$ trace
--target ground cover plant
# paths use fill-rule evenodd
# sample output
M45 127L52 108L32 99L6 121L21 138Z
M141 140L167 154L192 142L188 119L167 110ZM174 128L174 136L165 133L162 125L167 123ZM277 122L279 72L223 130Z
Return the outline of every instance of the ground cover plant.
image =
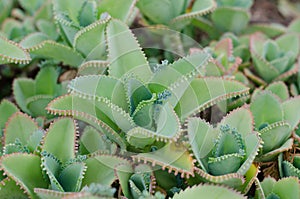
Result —
M266 1L238 0L109 0L2 0L0 18L0 133L1 137L0 152L0 198L39 198L43 199L100 198L158 199L167 198L255 198L259 199L272 198L300 198L300 72L299 68L300 42L300 10L296 9L297 2L288 0ZM259 6L274 6L278 16L274 21L258 21L265 18L269 20L268 11L259 14Z

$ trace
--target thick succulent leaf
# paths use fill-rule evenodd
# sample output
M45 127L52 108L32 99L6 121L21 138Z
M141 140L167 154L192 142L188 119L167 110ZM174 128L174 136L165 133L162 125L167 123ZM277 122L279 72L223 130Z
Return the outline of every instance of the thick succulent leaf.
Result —
M134 11L135 5L137 1L138 0L121 0L117 3L113 2L109 0L101 0L98 6L98 14L101 14L106 12L114 18L118 19L124 22L128 23L130 20L131 15Z
M85 161L87 168L84 178L82 182L82 186L89 185L92 183L99 183L103 185L111 185L116 178L116 177L114 173L114 169L117 165L122 164L130 164L128 160L116 156L104 155L96 155L92 157L91 157L86 160Z
M136 39L132 33L126 25L120 21L113 19L109 22L107 28L107 34L108 50L109 54L108 55L108 59L110 63L109 67L109 71L110 75L114 76L119 78L124 76L125 74L132 73L136 76L145 81L149 79L151 75L151 71L147 61Z
M73 45L77 51L81 53L85 56L86 60L97 60L105 57L106 50L105 35L105 30L107 23L110 19L104 19L106 20L101 20L97 21L86 27L77 32L74 39L74 43ZM89 41L89 40L94 42L86 42Z
M190 85L186 90L176 106L175 111L182 121L189 116L199 112L221 101L234 97L247 95L249 89L242 84L236 81L226 79L218 78L214 78L208 77L210 78L199 78L192 81Z
M252 53L252 57L254 64L255 71L267 82L270 82L278 76L280 75L279 71L273 66L263 58L253 52Z
M170 89L172 92L171 100L170 98L169 100L172 106L175 106L178 101L181 97L193 78L197 75L203 76L204 74L205 67L211 57L208 53L202 52L197 52L176 61L173 64L159 68L157 72L155 72L153 76L149 82L149 87L152 92L162 92L166 89Z
M56 25L51 21L49 21L46 19L39 19L36 23L37 29L42 33L45 35L47 35L48 39L56 40L58 37L58 33L56 29ZM40 40L45 36L41 35L39 36L37 36ZM30 41L36 44L33 39L30 39ZM33 34L35 34L34 32ZM38 34L40 34L39 32Z
M214 144L214 140L216 140L219 132L206 122L205 121L198 118L192 118L188 120L188 134L189 142L190 144L195 157L203 170L207 172L207 170L206 166L202 163L202 159L206 157L210 152L213 148Z
M125 144L120 136L117 132L119 131L117 126L109 120L105 114L95 109L95 105L94 102L89 100L70 95L66 95L52 101L48 106L47 109L50 113L55 114L66 116L72 116L76 119L78 119L86 122L107 135L110 139L116 142L122 149L126 148ZM98 118L96 114L97 112L101 114L97 115L102 117Z
M21 188L17 185L15 181L9 178L5 178L5 179L1 181L0 188L0 197L3 199L9 199L14 198L23 199L27 199L28 197Z
M217 125L220 127L222 125L228 124L231 128L236 128L237 132L239 132L242 136L244 138L248 135L252 133L254 129L253 130L253 125L254 123L252 114L248 109L244 108L238 108L240 109L236 109L223 118L222 121Z
M75 123L73 119L67 118L57 119L54 123L53 122L50 126L43 140L43 143L42 150L54 155L57 158L62 162L68 161L70 159L75 157L75 152L76 142L75 144L77 134L76 130L77 128Z
M0 55L1 61L0 59L0 64L10 63L21 64L28 64L31 59L27 51L23 49L20 45L1 36L0 37L0 47L1 45Z
M59 12L66 13L69 18L75 23L79 25L78 16L79 18L79 13L81 10L82 6L84 3L84 1L82 0L68 0L62 1L58 0L54 0L53 2L54 12L57 13L61 13Z
M239 34L247 25L250 19L250 14L246 11L242 9L238 8L230 7L218 7L212 14L212 20L216 27L222 32L233 32L237 34Z
M261 137L264 143L262 149L263 153L267 153L273 150L278 148L291 136L292 132L292 131L289 124L284 122L277 122L271 124L259 131Z
M251 34L257 32L261 32L268 36L269 38L273 38L281 35L285 33L286 31L286 27L280 24L274 23L256 23L248 26L243 32L249 34Z
M27 141L27 146L29 150L33 152L37 150L41 143L41 141L44 135L44 131L39 129L39 130L36 131L32 133L28 140Z
M19 111L17 107L11 102L7 100L2 100L0 104L0 114L1 112L0 119L0 132L2 132L2 130L5 126L6 123L11 116L15 113Z
M31 34L30 34L20 41L20 45L24 48L26 49L30 49L30 48L35 46L43 42L44 41L49 40L49 38L46 34L38 32L36 32Z
M290 125L292 130L294 130L296 128L300 121L300 115L299 111L295 111L300 107L300 97L294 97L296 98L289 99L282 104L283 109L284 113L284 120L288 122Z
M31 115L34 117L43 116L47 116L47 112L46 112L45 108L49 102L53 99L53 96L51 95L35 95L26 99L26 105L30 112L30 116ZM49 83L45 84L48 85L48 84ZM51 87L50 85L49 87Z
M183 11L184 7L175 10L172 1L166 0L154 0L150 1L144 0L139 0L137 4L138 7L141 12L148 18L153 22L159 24L168 24L170 20ZM173 13L176 11L177 11L177 13ZM181 1L181 5L183 6L182 3ZM178 11L179 9L179 13Z
M41 167L40 166L41 162L40 158L36 155L30 154L20 154L16 153L16 154L7 155L2 157L1 161L1 165L7 175L22 186L27 193L33 198L37 198L37 197L33 190L35 187L46 188L47 188L47 184L44 179L42 173ZM19 166L22 165L21 167Z
M115 168L115 172L119 181L120 185L122 189L122 191L125 197L130 198L131 196L130 188L129 183L130 178L133 173L134 173L134 169L133 169L131 164L121 164L123 165L119 165Z
M57 87L58 87L56 83L58 78L58 73L55 69L54 67L45 67L41 69L37 75L35 81L36 82L35 91L36 94L40 95L44 94L45 95L56 95L57 93Z
M255 123L255 128L259 129L263 127L262 125L269 124L279 121L283 121L283 109L281 105L280 100L278 97L270 92L262 92L255 96L252 100L250 105L250 109L253 115Z
M33 15L36 10L42 5L43 1L44 0L34 0L30 2L29 2L25 0L18 0L18 1L23 9L26 9L24 10L32 15Z
M63 187L66 192L76 192L80 191L82 181L84 177L84 173L86 169L86 167L84 163L82 162L76 162L74 163L69 165L64 168L61 172L58 178L59 181Z
M30 114L30 112L27 106L27 102L26 104L27 99L35 95L35 81L31 79L19 78L17 79L15 79L13 83L13 93L15 97L17 103L20 108L25 112Z
M67 16L62 13L55 15L56 23L59 30L60 34L63 39L68 45L68 46L72 46L72 44L74 40L76 34L80 29L76 23L77 22L69 21L71 20L67 18Z
M172 143L168 143L162 148L152 152L146 153L141 153L133 156L131 157L139 162L141 161L148 162L152 163L153 166L158 165L165 169L167 168L170 173L173 169L176 175L179 171L180 172L182 177L186 175L189 176L189 175L193 175L193 166L194 168L193 160L185 147L179 144Z
M289 139L281 146L270 152L262 155L260 157L260 155L256 157L256 160L260 162L267 162L274 161L275 158L277 158L277 156L281 153L292 149L294 140L292 139L294 138L291 138Z
M244 190L241 188L245 183L245 179L243 175L235 173L225 174L227 175L215 176L210 174L203 170L196 167L195 170L195 178L191 178L192 182L192 186L193 185L205 182L220 184L225 185L229 187L234 188L238 190Z
M97 2L95 1L85 1L82 7L78 17L79 18L79 22L81 25L81 26L85 27L91 24L95 21L97 20Z
M41 166L46 173L50 181L50 186L52 190L54 190L64 192L64 190L62 186L58 180L58 177L61 170L61 162L57 159L51 154L48 154L41 158L42 162Z
M61 199L66 197L74 193L70 192L64 192L47 189L39 188L34 188L34 192L37 194L40 199Z
M273 192L277 195L282 199L296 199L300 197L300 190L299 183L298 179L294 177L289 177L291 178L284 178L275 183L273 187Z
M36 122L32 120L29 116L24 114L20 112L17 112L12 116L6 124L6 126L4 130L4 142L5 144L14 143L17 139L24 145L26 145L31 135L37 130L38 130L38 126Z
M94 99L100 97L109 99L113 103L117 105L126 111L128 111L128 107L126 95L124 87L124 84L119 80L115 78L109 76L99 75L87 75L89 76L84 76L78 77L74 79L69 83L68 87L70 90L70 92L74 93L82 97L87 98Z
M48 41L44 41L38 45L31 47L29 50L31 54L39 56L45 58L52 58L56 60L61 61L65 64L69 65L73 67L78 67L83 61L83 57L77 52L71 48L65 45L57 43L53 41L47 40Z
M287 87L284 82L280 81L279 82L275 82L269 85L265 88L265 90L269 90L270 91L274 94L278 96L282 101L283 99L283 101L288 99L289 97L289 92Z
M154 130L149 130L145 128L140 127L136 127L127 132L126 136L129 143L133 145L141 148L145 147L145 146L153 143L155 139L167 142L168 141L176 141L179 136L181 130L180 127L180 123L178 118L176 114L173 110L169 103L167 103L163 105L155 105L154 109L158 111L157 115L153 116L156 118L154 118L156 125L156 129ZM142 119L140 120L145 120L145 116L140 118Z
M193 186L195 187L185 189L185 190L175 194L173 198L173 199L177 199L194 198L196 197L200 199L209 198L214 198L225 199L229 198L234 199L243 199L247 198L245 197L241 194L233 190L228 188L215 185L211 185L203 184L204 185Z
M79 146L80 154L89 154L93 153L97 151L101 151L105 153L106 152L111 154L115 153L115 152L117 148L116 144L111 142L106 136L95 129L89 126L85 128L80 138L80 144Z
M13 3L15 3L9 0L4 0L0 2L0 6L2 9L2 11L0 15L0 23L2 24L5 19L8 19L6 18L10 15L12 7L13 7Z
M294 60L297 56L299 52L300 48L299 41L299 37L295 34L285 34L276 39L276 42L282 51L286 52L291 51L293 53L292 59L294 62Z
M108 67L109 63L110 62L98 60L92 60L94 61L89 61L85 62L81 65L79 67L78 71L78 75L82 76L87 75L96 75L94 74L100 75L105 73Z
M205 15L211 12L216 8L216 4L214 0L201 0L203 1L198 0L194 2L191 9L188 13L180 15L181 16L176 15L176 19L175 17L172 21L172 23L181 23L177 21L193 18L194 18ZM175 6L177 5L172 5Z

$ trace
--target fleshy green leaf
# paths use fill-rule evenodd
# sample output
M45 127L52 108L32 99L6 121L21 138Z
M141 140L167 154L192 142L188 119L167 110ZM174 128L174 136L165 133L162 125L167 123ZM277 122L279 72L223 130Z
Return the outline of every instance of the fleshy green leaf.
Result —
M24 145L26 145L30 137L38 128L37 123L34 121L28 116L20 112L18 112L13 115L9 120L4 131L4 138L5 144L14 143L17 139Z
M129 73L134 73L136 76L145 81L149 79L151 75L151 71L147 61L136 40L132 33L126 25L120 21L112 19L109 23L107 27L107 31L108 53L109 51L108 58L109 62L110 60L109 71L110 75L120 78Z
M32 198L37 198L37 197L33 190L35 187L46 188L47 188L47 184L44 180L42 173L41 166L40 168L41 162L40 158L36 155L30 154L23 154L15 153L17 154L7 155L2 157L1 161L1 165L7 175L21 185Z
M54 155L56 157L61 161L64 162L70 159L75 157L75 151L76 129L76 125L72 119L68 118L64 118L57 120L53 123L50 126L44 138L43 143L42 150Z
M0 55L1 61L0 59L0 64L10 63L21 64L28 64L31 59L27 51L23 49L20 45L1 36L0 37L0 44L1 48L0 51Z
M200 185L185 189L185 190L175 194L173 198L174 199L179 199L192 198L196 197L200 199L210 198L227 199L229 198L234 199L244 199L245 197L241 194L231 189L214 185L209 185L203 184L205 185Z

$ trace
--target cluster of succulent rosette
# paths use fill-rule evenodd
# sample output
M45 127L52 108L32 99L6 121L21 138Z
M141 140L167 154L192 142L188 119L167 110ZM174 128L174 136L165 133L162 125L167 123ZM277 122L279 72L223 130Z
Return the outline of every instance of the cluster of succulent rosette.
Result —
M76 198L97 199L106 198L153 199L172 198L176 199L187 198L284 198L300 198L300 155L299 151L300 135L298 128L300 121L300 76L298 58L300 54L300 20L295 20L287 27L276 24L250 24L252 0L117 0L1 0L0 5L0 62L1 66L24 71L22 76L15 78L12 84L13 100L3 99L0 104L0 131L2 139L0 146L0 198L62 198L67 199ZM282 1L281 10L285 11L291 9L286 1ZM137 27L147 31L137 35L131 27ZM38 71L34 79L26 76L29 71ZM199 31L206 35L206 39L197 41ZM146 49L148 39L154 49Z

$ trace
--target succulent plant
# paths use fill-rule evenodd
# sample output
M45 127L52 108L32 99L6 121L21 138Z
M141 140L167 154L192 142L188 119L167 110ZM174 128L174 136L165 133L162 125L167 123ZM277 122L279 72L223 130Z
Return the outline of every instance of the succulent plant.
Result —
M210 0L200 1L199 0L193 1L182 1L162 0L164 1L156 0L151 1L143 0L138 0L137 6L145 19L147 24L161 24L173 27L177 27L182 28L182 24L186 24L189 20L206 14L214 10L216 4L214 0Z
M193 80L196 74L201 74L202 68L209 60L209 55L204 52L200 52L179 60L170 65L161 65L152 72L143 54L133 36L130 32L126 25L117 20L112 19L109 23L106 30L109 36L107 41L109 50L108 60L115 60L109 66L109 76L99 75L82 76L75 79L69 84L70 94L53 101L47 108L51 113L67 115L71 115L77 118L88 122L97 128L104 127L104 132L121 146L125 144L120 137L119 133L120 131L126 132L127 140L129 143L141 148L154 142L155 138L167 141L170 140L176 140L180 131L180 125L179 120L183 121L189 115L206 106L214 104L217 100L247 93L247 88L240 84L229 80L213 78L200 78ZM212 86L220 83L223 85L225 89L216 92L210 91L210 96L195 96L193 104L189 102L190 98L189 93L198 93L197 89L208 89ZM144 137L144 142L135 142L133 139L140 136ZM126 46L116 42L123 41L126 36ZM165 75L166 73L169 77L166 82ZM92 108L89 110L86 109L87 106ZM111 88L106 86L111 84Z
M30 56L27 51L18 44L10 40L9 40L2 36L0 36L0 43L2 47L0 51L0 59L1 57L0 64L14 63L17 64L24 64L29 63L30 59L31 60Z
M299 37L293 34L286 34L281 36L274 40L267 39L264 35L260 33L256 33L251 36L250 41L250 48L255 70L256 75L250 73L250 71L247 71L249 79L250 78L257 82L261 82L265 84L278 80L284 80L293 74L298 72L298 63L295 63L299 53ZM259 77L255 76L258 75Z
M189 119L188 124L188 136L192 151L197 161L196 163L198 167L195 168L196 178L194 181L199 182L203 181L205 182L220 183L228 185L245 192L247 192L251 184L246 183L252 183L257 172L252 173L255 175L246 177L250 178L245 181L245 177L248 170L257 170L252 164L261 144L261 140L257 132L254 131L253 124L253 120L251 112L245 108L240 108L233 111L223 118L221 122L215 128L203 120L196 118Z
M109 154L95 153L91 155L77 155L77 139L78 135L76 123L71 118L61 118L52 123L46 133L39 129L33 120L21 113L16 113L9 120L4 131L4 144L5 142L4 152L10 150L1 157L1 166L6 176L17 183L30 197L35 198L42 195L50 197L57 195L61 195L61 197L68 195L72 192L78 192L85 186L89 186L93 183L100 183L105 186L110 186L115 179L114 170L115 166L122 163L129 164L127 160ZM3 189L0 190L4 192L10 189L11 183L6 184L8 185L3 185ZM16 143L17 138L19 141Z
M43 117L49 117L45 108L50 101L54 99L54 98L63 94L66 92L63 84L57 84L58 75L58 71L53 67L49 67L45 67L41 69L37 75L35 80L27 78L19 78L14 80L13 87L13 92L17 103L22 110L27 113L34 117L42 116Z
M293 176L298 178L299 180L300 178L300 158L299 154L294 154L285 160L283 154L280 154L278 158L279 171L280 177L288 177Z
M50 0L45 1L41 0L37 0L30 2L22 0L17 1L18 6L14 6L13 10L5 10L11 15L10 18L6 18L3 22L1 32L7 38L18 42L22 40L22 39L30 34L35 34L37 31L43 33L43 36L55 36L51 38L57 39L57 35L55 28L55 24L51 22L52 18L51 5ZM15 1L10 0L14 5Z
M155 177L153 173L153 169L150 166L141 164L135 166L123 164L121 164L115 168L115 172L118 178L121 188L122 192L126 198L131 199L131 198L135 199L142 198L154 198L161 199L166 197L162 194L163 193L157 192L155 194Z
M284 178L281 179L277 181L273 178L269 177L266 177L262 182L256 181L257 187L255 194L255 198L259 199L268 198L292 199L296 199L300 197L300 189L298 179L294 177Z
M234 1L221 0L217 0L217 8L207 17L200 17L196 18L191 22L194 26L199 28L208 34L211 38L215 39L220 37L224 32L232 32L236 34L240 34L247 26L250 19L250 14L249 9L253 2L252 0Z
M294 111L299 105L299 98L288 99L284 101L270 91L264 91L258 93L254 95L250 104L250 109L254 117L255 126L255 130L259 132L264 144L257 158L258 161L269 161L273 160L278 154L291 148L293 144L293 140L291 137L293 131L297 126L299 122L299 118L298 114Z
M228 198L237 199L241 199L246 198L241 194L239 193L234 190L224 187L214 185L204 184L200 184L202 185L194 186L192 187L180 192L180 193L174 195L173 199L179 199L192 198L196 197L200 199L211 198L218 198L223 199Z

